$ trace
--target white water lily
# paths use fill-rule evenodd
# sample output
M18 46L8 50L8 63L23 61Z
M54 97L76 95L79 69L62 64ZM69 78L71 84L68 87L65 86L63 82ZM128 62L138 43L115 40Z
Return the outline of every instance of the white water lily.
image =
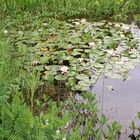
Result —
M124 39L126 37L124 36L126 35L122 34L119 36Z
M83 58L79 58L79 61L82 62L83 60Z
M130 26L125 24L123 24L121 28L123 31L128 31L130 28Z
M119 23L115 23L115 27L118 28L120 28L120 24Z
M68 69L68 67L66 66L62 66L61 65L60 70L62 73L63 75L63 73L67 73Z
M122 65L125 63L122 61L116 61L115 64Z
M81 19L81 23L83 24L86 23L86 19Z
M78 22L72 22L76 25L80 25L80 23Z
M89 42L89 44L88 42L89 46L94 47L96 45L95 42Z
M111 55L115 52L114 51L112 48L111 50L107 50L107 53Z
M108 25L111 26L114 24L112 22L108 22Z
M122 57L121 55L121 61L126 62L130 61L129 60L129 58L127 57Z
M3 32L5 33L3 34L8 34L8 30L5 29Z

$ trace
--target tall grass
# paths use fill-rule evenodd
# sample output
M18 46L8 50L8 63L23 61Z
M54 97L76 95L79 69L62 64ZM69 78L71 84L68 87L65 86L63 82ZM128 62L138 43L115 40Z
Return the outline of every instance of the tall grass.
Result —
M1 0L0 3L0 7L2 15L20 12L29 11L33 13L42 12L52 16L64 16L68 17L73 16L79 16L98 17L109 17L115 15L121 14L123 13L127 15L130 14L140 13L140 0Z
M17 75L17 73L16 73L18 69L17 61L14 61L13 57L14 53L14 51L12 47L8 45L9 44L0 37L0 107L1 105L8 97L9 91L8 93L10 85L14 77L15 78Z

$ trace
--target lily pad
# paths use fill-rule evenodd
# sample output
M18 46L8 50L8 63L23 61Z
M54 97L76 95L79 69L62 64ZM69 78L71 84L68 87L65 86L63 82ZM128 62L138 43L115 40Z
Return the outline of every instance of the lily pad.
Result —
M76 76L76 79L81 80L85 80L83 81L88 80L89 80L89 76L84 74L78 74L80 75Z
M66 75L57 75L56 74L55 79L59 81L63 81L67 80L68 76Z

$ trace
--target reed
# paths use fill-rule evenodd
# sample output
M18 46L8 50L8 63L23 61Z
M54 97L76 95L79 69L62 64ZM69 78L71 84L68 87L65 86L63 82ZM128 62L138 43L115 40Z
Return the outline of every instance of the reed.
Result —
M140 13L140 1L138 0L1 0L0 3L0 10L1 15L5 15L13 13L22 13L23 11L27 11L35 13L42 13L42 12L49 16L50 15L52 15L56 17L60 17L64 16L66 17L77 16L98 17L108 17L121 14L129 15L130 14Z

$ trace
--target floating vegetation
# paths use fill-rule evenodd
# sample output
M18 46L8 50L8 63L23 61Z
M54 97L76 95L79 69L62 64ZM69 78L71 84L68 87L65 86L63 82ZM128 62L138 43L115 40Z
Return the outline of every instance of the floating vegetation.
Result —
M49 20L46 22L39 23L37 24L33 23L27 24L21 23L15 28L12 26L4 30L4 34L9 38L11 43L17 48L19 52L24 53L24 65L30 67L34 67L37 71L41 72L41 77L44 81L52 78L54 82L62 81L69 87L74 91L86 91L90 89L91 85L94 85L98 78L102 73L103 69L106 68L105 76L113 78L120 78L127 79L128 71L135 68L135 64L139 63L138 45L137 47L138 41L133 35L132 29L131 25L120 23L103 21L101 22L88 22L84 19L80 20L70 20L67 22L61 22L54 20Z

